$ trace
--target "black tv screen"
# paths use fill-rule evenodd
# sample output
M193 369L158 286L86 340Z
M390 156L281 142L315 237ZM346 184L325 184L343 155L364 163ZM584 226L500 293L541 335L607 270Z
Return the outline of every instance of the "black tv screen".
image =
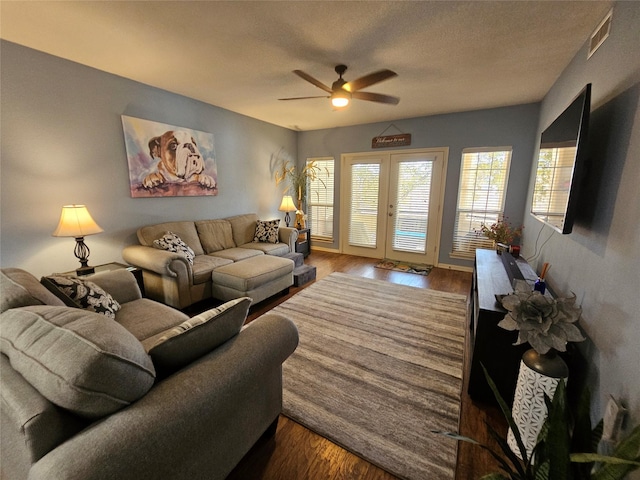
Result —
M587 84L584 88L563 112L541 134L531 212L534 217L564 234L571 233L576 213L580 200L580 189L587 162L587 139L590 110L591 84Z

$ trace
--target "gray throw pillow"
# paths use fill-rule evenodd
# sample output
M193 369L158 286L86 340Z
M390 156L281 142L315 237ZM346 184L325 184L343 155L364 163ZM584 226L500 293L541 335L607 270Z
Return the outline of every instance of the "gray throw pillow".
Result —
M231 301L193 317L176 326L142 341L142 344L153 360L156 370L165 374L175 371L185 366L209 352L228 340L239 332L246 318L251 301L250 297L242 297Z
M10 278L3 273L5 272L0 272L0 313L10 309L30 305L36 305L42 303L37 300L21 285L15 282Z
M65 307L43 306L31 306L8 310L0 315L0 351L8 357L13 368L17 371L48 400L61 407L88 418L98 418L114 412L132 403L148 392L155 380L155 372L153 364L140 342L121 325L93 312Z
M265 221L258 220L256 226L256 230L253 242L274 243L278 243L278 231L280 220L276 219L277 220Z
M66 276L62 275L53 275L41 278L41 283L57 296L64 301L67 306L86 309L106 316L115 320L115 314L121 307L119 303L108 293L94 283L77 277Z

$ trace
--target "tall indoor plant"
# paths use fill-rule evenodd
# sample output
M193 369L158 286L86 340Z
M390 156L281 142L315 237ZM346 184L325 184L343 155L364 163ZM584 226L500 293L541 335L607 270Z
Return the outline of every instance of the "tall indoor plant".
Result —
M489 225L482 223L479 233L483 234L487 238L493 241L494 245L500 243L506 245L512 244L522 233L523 227L512 227L505 217L501 217L493 224Z
M532 454L528 455L510 409L502 397L485 369L484 374L496 398L509 427L513 430L522 459L517 457L500 434L487 424L491 436L499 446L498 451L471 438L454 433L436 431L432 433L443 434L453 439L472 443L486 450L496 459L500 466L500 471L483 475L482 480L621 480L629 473L640 468L640 426L636 426L631 432L616 445L611 455L601 455L596 452L602 436L602 419L592 428L590 412L590 394L586 389L580 397L576 408L571 410L567 397L566 387L564 381L560 382L552 400L547 397L548 416L538 438Z

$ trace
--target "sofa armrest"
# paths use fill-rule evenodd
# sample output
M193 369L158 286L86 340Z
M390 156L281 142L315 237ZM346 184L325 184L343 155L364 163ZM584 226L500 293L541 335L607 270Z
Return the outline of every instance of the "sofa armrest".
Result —
M125 303L142 298L140 289L133 273L125 269L120 269L98 273L89 277L89 280L100 287L108 293L119 303Z
M142 398L128 407L92 425L49 453L32 467L29 478L33 480L58 479L76 479L93 480L117 478L123 480L198 478L224 479L279 414L282 406L282 362L295 350L298 340L297 328L289 319L277 314L266 314L253 322L234 337L213 351L157 384Z
M12 368L9 360L4 354L0 354L0 369L2 373L2 388L0 388L0 413L2 433L1 452L2 473L8 478L25 478L30 465L85 427L89 423L54 405Z
M279 242L285 243L289 245L290 253L294 252L296 251L295 246L298 236L298 230L292 227L279 227Z
M122 254L124 260L128 263L137 267L154 272L160 275L174 277L178 277L177 271L186 268L188 273L192 276L192 270L191 265L184 256L177 253L141 245L131 245L124 248ZM181 268L177 268L172 264L177 261Z

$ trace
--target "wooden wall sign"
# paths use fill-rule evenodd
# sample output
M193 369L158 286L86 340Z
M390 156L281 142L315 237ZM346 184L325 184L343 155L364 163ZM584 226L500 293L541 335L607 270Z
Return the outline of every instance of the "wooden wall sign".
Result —
M372 139L372 148L385 148L403 146L407 146L411 145L411 134L395 134L397 135L377 136Z

